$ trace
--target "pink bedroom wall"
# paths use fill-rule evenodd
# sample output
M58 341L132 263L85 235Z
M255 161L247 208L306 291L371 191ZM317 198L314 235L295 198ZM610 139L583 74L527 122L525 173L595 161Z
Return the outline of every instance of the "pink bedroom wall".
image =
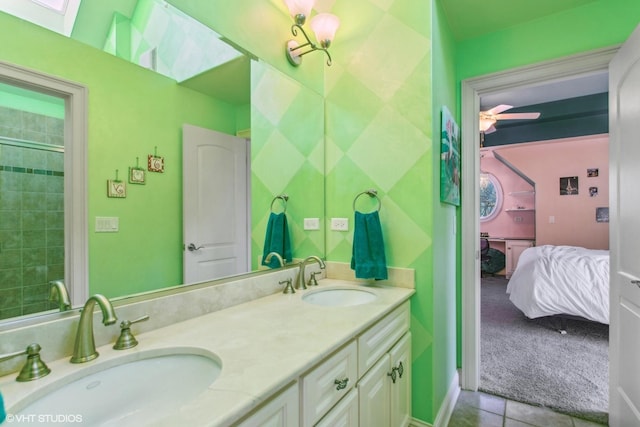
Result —
M491 238L520 239L535 239L535 216L533 211L524 211L512 212L507 209L516 209L519 205L529 209L534 207L534 195L513 195L514 192L533 191L533 187L503 163L493 156L493 149L486 148L481 150L480 168L482 172L491 173L497 178L502 188L503 202L498 214L493 219L481 222L480 226L481 232L487 232Z
M551 244L580 246L592 249L609 249L609 224L596 222L596 207L608 207L609 194L608 187L608 135L604 134L506 146L496 147L495 151L536 183L535 207L536 211L535 239L537 245ZM559 178L578 176L578 195L560 195ZM587 177L587 169L598 169L598 177ZM589 187L597 187L597 195L591 197Z

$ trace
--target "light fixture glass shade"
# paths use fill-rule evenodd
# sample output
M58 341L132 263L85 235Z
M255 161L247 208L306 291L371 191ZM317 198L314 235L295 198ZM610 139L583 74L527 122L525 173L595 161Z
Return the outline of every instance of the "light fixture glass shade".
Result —
M291 16L295 21L301 25L304 23L304 19L310 16L311 11L315 3L315 0L283 0ZM301 24L299 21L301 16L304 17Z
M313 18L310 22L310 26L316 36L317 41L321 44L323 48L328 48L335 36L335 34L340 24L340 21L338 17L329 13L320 13Z

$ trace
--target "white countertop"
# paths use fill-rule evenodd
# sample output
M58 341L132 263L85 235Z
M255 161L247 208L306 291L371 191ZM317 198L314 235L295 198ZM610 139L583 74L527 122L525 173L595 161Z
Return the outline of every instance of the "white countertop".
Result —
M336 350L359 334L410 297L414 293L413 289L361 284L344 280L324 279L318 282L320 286L290 294L278 293L145 333L136 335L140 345L128 350L116 351L111 348L113 343L98 348L100 356L93 361L82 364L71 364L68 359L46 362L52 372L46 377L27 383L16 383L14 374L0 378L0 386L8 413L19 410L46 393L87 374L118 364L123 357L132 360L144 358L152 354L173 353L176 349L214 355L221 361L222 369L219 377L200 395L181 408L180 412L153 425L226 426L232 424ZM335 286L363 287L377 294L376 300L367 304L345 307L329 307L313 305L300 300L305 293ZM93 328L101 328L102 324L96 323Z

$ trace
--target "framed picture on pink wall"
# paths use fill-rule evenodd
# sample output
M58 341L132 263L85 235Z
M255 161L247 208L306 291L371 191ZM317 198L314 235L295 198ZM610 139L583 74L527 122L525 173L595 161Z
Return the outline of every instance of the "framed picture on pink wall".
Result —
M578 179L577 175L572 177L561 177L559 182L560 186L560 195L575 195L579 194L578 189Z

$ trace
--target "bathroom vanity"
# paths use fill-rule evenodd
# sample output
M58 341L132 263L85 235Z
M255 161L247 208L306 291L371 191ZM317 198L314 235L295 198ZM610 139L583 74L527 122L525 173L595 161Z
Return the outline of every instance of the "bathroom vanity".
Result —
M68 357L53 361L45 359L52 372L46 377L27 383L16 383L14 374L0 378L0 385L9 414L28 414L29 406L64 386L106 369L146 360L153 362L164 356L197 355L208 358L220 367L211 383L194 393L193 397L172 406L171 401L152 411L144 421L154 425L225 426L332 426L337 424L353 426L404 426L409 424L411 408L411 346L409 302L413 289L333 279L322 279L317 286L291 294L276 293L135 335L140 344L130 350L113 350L113 341L98 347L99 357L93 361L77 365L69 363ZM114 410L119 425L128 425L127 414ZM132 396L133 400L139 399L138 409L158 402L147 402L144 397ZM165 394L176 393L176 400L190 391L169 391ZM76 408L75 413L80 414L89 408ZM130 313L131 317L145 314L139 311ZM86 413L85 420L95 415ZM270 280L266 274L261 280Z

